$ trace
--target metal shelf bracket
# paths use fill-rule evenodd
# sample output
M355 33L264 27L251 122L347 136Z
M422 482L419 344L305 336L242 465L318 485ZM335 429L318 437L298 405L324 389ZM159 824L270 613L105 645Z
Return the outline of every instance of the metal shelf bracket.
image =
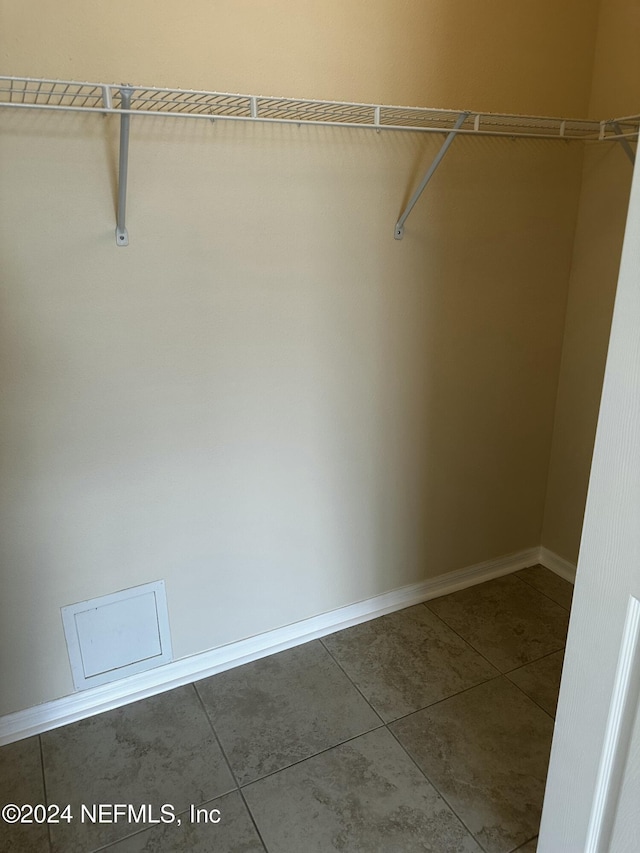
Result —
M120 117L120 137L117 216L116 235L116 245L121 246L126 246L130 243L125 223L128 168L129 135L131 115L127 112L123 112ZM122 87L120 90L122 110L131 110L131 98L134 90L130 87Z
M401 240L404 235L404 224L428 183L434 174L455 138L459 129L470 114L469 112L461 112L458 117L453 129L449 132L443 144L417 189L414 193L397 222L394 229L394 236L396 240Z
M617 140L621 145L627 156L631 162L632 166L635 165L635 154L627 138L623 135L623 131L619 123L614 121L612 124L619 138Z

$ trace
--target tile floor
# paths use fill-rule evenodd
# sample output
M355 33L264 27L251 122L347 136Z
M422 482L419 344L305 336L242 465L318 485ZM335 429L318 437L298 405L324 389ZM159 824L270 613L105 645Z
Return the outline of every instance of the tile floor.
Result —
M0 802L70 804L73 821L48 825L0 825L0 849L6 853L144 853L415 853L512 853L534 853L536 843L572 590L571 586L540 565L400 611L175 690L0 749ZM135 806L132 822L114 812L111 803ZM108 804L101 822L93 822L93 805ZM198 821L190 806L199 807Z

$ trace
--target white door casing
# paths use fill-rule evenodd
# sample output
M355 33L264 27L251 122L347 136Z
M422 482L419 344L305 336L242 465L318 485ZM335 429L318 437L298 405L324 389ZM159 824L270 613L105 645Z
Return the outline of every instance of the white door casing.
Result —
M640 168L636 167L631 194L586 508L572 611L538 847L539 853L636 853L640 850L640 334Z

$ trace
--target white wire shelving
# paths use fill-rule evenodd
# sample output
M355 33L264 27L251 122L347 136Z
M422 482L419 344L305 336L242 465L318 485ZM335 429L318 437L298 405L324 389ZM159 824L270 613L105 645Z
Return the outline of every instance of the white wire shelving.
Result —
M394 237L402 239L406 219L455 138L459 135L549 139L569 141L618 141L632 161L635 157L630 143L638 138L640 115L600 121L583 119L475 112L467 110L454 110L272 97L214 92L7 76L0 76L0 107L119 115L121 123L118 221L116 231L117 245L127 245L128 237L124 222L128 157L129 123L132 116L163 116L179 118L272 123L447 134L443 146L395 226Z

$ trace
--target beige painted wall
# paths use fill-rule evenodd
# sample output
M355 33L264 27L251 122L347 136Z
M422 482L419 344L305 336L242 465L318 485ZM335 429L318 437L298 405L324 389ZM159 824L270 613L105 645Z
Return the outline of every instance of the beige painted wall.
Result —
M588 147L585 157L580 204L572 264L566 325L543 530L543 545L573 562L577 560L609 335L632 173L631 164L619 144ZM602 0L601 5L589 112L592 117L600 118L638 114L640 110L640 56L636 48L640 25L640 6L628 0Z
M3 594L0 599L1 713L69 694L72 690L59 607L150 580L166 579L175 655L186 656L435 575L539 543L582 155L579 145L538 141L458 139L398 243L391 234L403 201L441 143L436 136L144 119L133 122L128 217L131 245L123 250L113 245L116 126L112 118L5 112L0 116L2 299L2 464ZM583 114L587 106L596 3L500 2L487 9L473 1L326 3L252 3L139 3L127 10L128 36L115 22L113 4L64 1L52 6L4 0L1 53L7 73L533 112Z

